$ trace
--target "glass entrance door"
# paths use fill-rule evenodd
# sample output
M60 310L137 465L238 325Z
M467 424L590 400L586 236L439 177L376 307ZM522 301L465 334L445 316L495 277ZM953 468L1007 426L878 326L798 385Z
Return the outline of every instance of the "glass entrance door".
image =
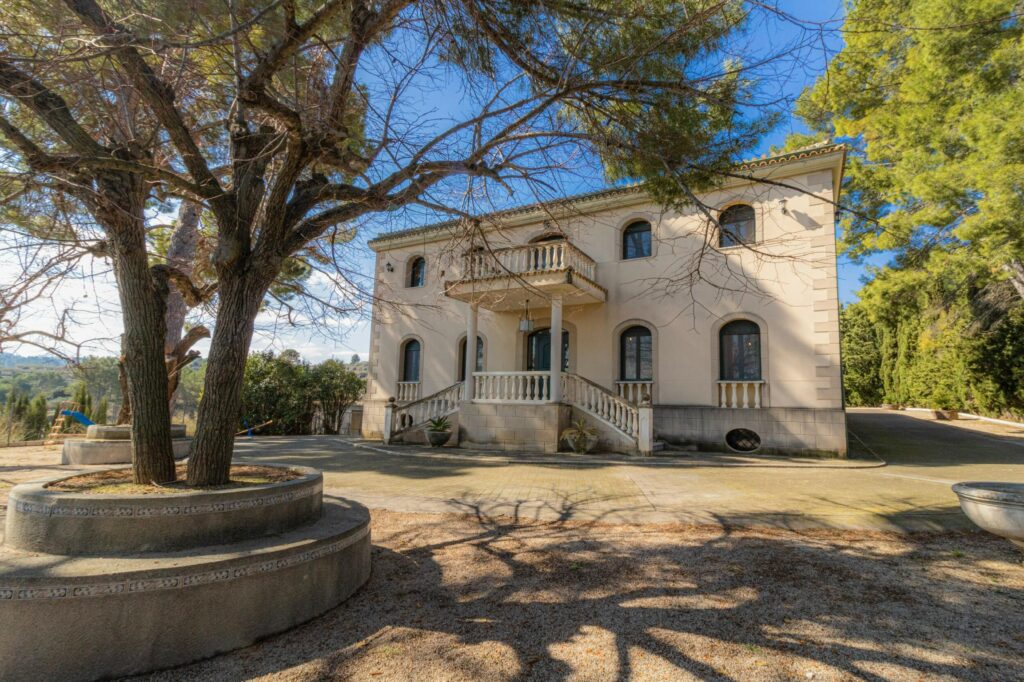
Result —
M534 331L527 338L527 371L550 371L550 329L545 328ZM569 331L562 330L562 349L561 353L562 363L562 371L568 371L569 363Z

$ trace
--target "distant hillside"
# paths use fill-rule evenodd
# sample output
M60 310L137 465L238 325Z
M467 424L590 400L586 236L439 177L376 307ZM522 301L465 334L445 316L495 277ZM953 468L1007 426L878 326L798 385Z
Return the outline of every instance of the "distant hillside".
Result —
M46 355L41 355L25 356L9 353L0 353L0 367L6 368L19 367L62 367L66 364L61 360L52 356Z
M354 364L346 364L349 370L355 373L360 378L365 380L368 376L369 370L369 365L368 361L364 360Z

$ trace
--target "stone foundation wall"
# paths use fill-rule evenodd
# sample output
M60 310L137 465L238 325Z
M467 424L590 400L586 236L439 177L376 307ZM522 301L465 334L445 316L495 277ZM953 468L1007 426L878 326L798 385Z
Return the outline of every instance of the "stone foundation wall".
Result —
M362 417L360 427L361 437L369 439L382 439L383 435L384 414L386 402L385 400L364 400L362 404Z
M535 405L479 403L461 402L459 412L460 444L469 447L480 446L506 450L553 453L559 451L559 434L570 424L571 408L567 405L547 404Z
M759 453L827 456L845 458L847 453L847 440L845 412L841 409L795 408L734 409L710 407L654 405L654 426L655 438L671 443L694 443L703 451L730 451L724 439L728 431L738 428L752 429L760 436L762 444Z

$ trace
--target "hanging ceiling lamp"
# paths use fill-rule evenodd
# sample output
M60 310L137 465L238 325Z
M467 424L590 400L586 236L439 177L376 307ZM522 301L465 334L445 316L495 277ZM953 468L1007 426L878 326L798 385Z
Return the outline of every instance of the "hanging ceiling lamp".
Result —
M524 312L519 322L519 330L524 333L529 333L533 331L534 327L533 320L530 318L528 305L529 299L526 299L524 307Z

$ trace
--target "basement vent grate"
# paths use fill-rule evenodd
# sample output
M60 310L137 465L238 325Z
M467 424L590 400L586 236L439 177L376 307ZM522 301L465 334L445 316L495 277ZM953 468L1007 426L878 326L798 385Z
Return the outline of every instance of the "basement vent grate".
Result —
M740 428L729 431L726 435L726 443L731 449L741 452L753 452L760 448L761 444L760 436L755 432L749 429Z

